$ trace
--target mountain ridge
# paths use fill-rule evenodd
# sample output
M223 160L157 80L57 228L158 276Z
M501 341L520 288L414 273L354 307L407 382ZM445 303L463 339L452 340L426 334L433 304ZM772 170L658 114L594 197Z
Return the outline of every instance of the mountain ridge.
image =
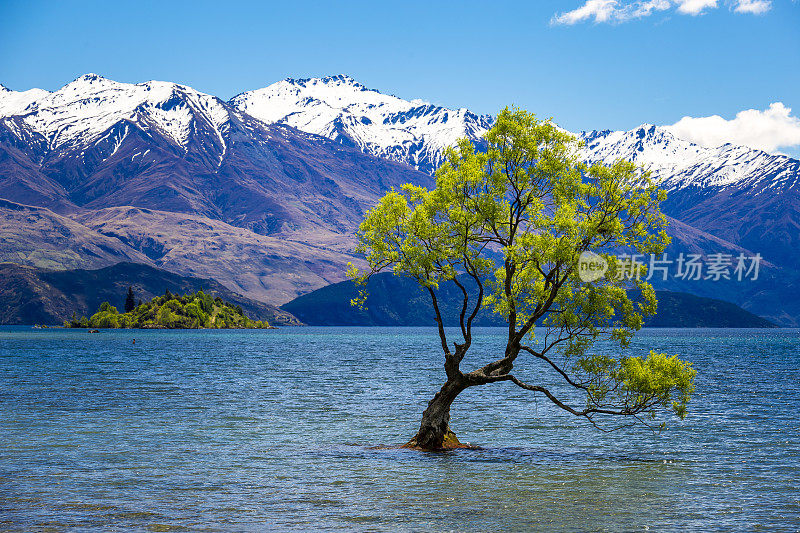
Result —
M59 268L100 267L116 260L132 260L190 275L208 276L249 297L278 304L343 278L347 262L353 261L354 234L364 214L387 190L407 182L432 187L432 173L446 147L463 134L480 144L480 134L491 125L492 117L383 94L342 75L323 78L287 79L262 89L241 93L228 102L180 84L153 81L128 85L91 74L77 78L57 91L0 91L0 196L11 203L0 205L6 259ZM579 134L586 143L582 156L587 162L609 163L620 156L648 166L670 195L662 208L671 219L672 253L762 253L770 280L782 287L797 288L800 235L799 161L742 147L704 148L675 137L666 127L643 125L627 132L597 131ZM800 310L764 284L747 288L700 283L688 290L701 295L717 294L788 325L798 324ZM273 115L251 116L253 105Z
M345 74L320 78L285 79L263 88L238 94L229 101L233 106L267 123L285 123L302 130L321 135L341 143L358 147L369 154L408 164L431 175L442 161L444 150L463 136L477 141L491 125L492 119L487 115L476 115L465 108L451 109L435 105L419 99L407 100L368 88Z

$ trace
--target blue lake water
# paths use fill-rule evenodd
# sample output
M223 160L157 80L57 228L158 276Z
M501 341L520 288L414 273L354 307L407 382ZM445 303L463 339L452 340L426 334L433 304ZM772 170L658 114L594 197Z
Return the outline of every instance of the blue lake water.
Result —
M800 531L800 330L650 330L639 333L633 350L655 349L680 354L698 369L697 389L686 422L672 421L661 434L639 428L603 433L510 383L466 390L454 406L452 426L461 438L483 448L432 454L370 447L403 443L416 431L422 409L444 379L436 334L428 328L287 328L269 331L104 331L90 336L85 330L40 330L0 327L0 531L181 531L345 530L366 531ZM497 351L503 331L483 328L467 369ZM535 382L537 369L520 362L518 376Z

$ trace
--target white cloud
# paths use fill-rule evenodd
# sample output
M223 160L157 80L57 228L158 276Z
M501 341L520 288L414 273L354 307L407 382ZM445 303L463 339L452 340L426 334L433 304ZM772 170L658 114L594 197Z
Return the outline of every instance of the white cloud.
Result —
M773 153L780 153L780 149L800 149L800 118L791 115L791 109L780 102L774 102L764 111L753 109L741 111L731 121L717 115L705 117L684 117L674 125L666 127L676 136L706 147L713 147L728 143L743 145Z
M740 13L761 14L765 13L771 9L771 1L765 0L738 0L735 9L736 12Z
M597 23L608 22L623 22L648 16L654 12L670 9L672 5L670 0L644 0L622 5L616 0L587 0L584 5L574 10L563 13L554 17L550 23L555 24L572 25L592 19Z
M552 23L559 24L572 25L589 19L594 18L595 22L607 22L617 8L617 0L588 0L584 5L572 11L566 12L553 18Z
M719 7L719 0L637 0L633 1L603 0L586 0L583 5L573 10L564 12L556 15L550 20L552 25L574 25L581 22L592 21L596 23L620 23L647 17L657 12L666 11L674 8L676 12L680 14L697 16ZM771 9L772 3L768 0L723 0L726 4L731 6L737 13L762 14Z
M677 0L678 6L678 12L695 16L701 14L706 8L712 9L717 7L717 0Z

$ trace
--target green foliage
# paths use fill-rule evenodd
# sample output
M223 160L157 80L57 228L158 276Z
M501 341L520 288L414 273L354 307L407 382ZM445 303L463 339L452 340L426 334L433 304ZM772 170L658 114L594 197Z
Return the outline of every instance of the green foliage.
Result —
M65 320L63 324L64 328L89 328L89 319L83 315L79 320L76 316L76 314L74 311L70 320Z
M694 388L694 379L696 372L689 363L682 362L677 357L651 351L646 360L639 357L629 357L623 359L614 377L616 381L622 384L621 392L625 395L624 402L629 405L635 405L654 400L665 408L671 408L682 420L686 415L686 407Z
M671 411L682 419L686 416L688 402L693 391L696 372L689 363L682 361L677 357L651 351L647 357L623 357L618 360L604 355L587 356L579 359L575 366L574 373L587 388L587 403L588 407L607 408L618 405L625 411L635 414L646 411L651 418L655 418L655 406Z
M262 329L271 327L264 321L255 321L245 316L240 306L225 302L220 298L213 298L201 291L176 297L167 290L164 296L156 297L149 302L141 303L129 312L120 315L117 309L106 302L101 305L100 310L87 320L84 316L78 321L73 313L73 319L64 323L65 327L78 328L153 328L176 329L198 329L202 328L223 329L235 328L248 329Z
M409 184L387 193L367 215L359 228L357 252L364 256L369 268L362 270L351 265L347 274L363 287L353 305L364 305L366 282L373 273L389 269L398 275L412 278L435 295L441 283L457 283L457 275L469 275L484 288L474 310L488 308L509 324L508 344L504 358L466 376L476 382L506 379L521 350L559 369L570 362L577 376L566 376L574 387L585 392L591 413L638 414L665 405L683 417L695 374L688 364L661 354L651 354L647 359L601 356L592 352L598 339L611 340L621 352L628 348L634 332L641 328L645 317L655 314L657 303L653 287L624 273L625 263L617 258L620 253L649 255L661 253L670 240L665 232L666 218L658 209L666 194L654 185L648 174L627 161L587 166L577 159L578 140L549 121L541 121L526 111L505 108L485 138L489 149L479 153L467 139L446 153L446 161L436 173L436 189L430 190ZM577 267L579 256L586 251L601 255L611 266L604 276L592 282L581 281ZM463 344L455 350L468 350L471 334L470 323L462 318ZM449 346L442 331L442 347L450 358ZM464 299L466 317L473 310ZM641 297L629 298L630 289Z

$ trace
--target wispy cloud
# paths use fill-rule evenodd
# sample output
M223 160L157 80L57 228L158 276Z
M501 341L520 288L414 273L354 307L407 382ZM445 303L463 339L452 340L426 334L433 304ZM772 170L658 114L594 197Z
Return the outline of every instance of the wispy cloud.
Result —
M571 25L588 20L593 18L595 22L608 22L618 9L616 0L588 0L584 5L574 10L557 15L552 22L555 24L562 24Z
M719 0L641 0L631 1L609 0L586 0L584 4L573 10L557 14L551 20L552 25L574 25L582 22L607 23L621 23L643 18L659 12L673 10L680 14L697 16L719 7ZM768 0L728 0L727 4L737 13L756 14L764 14L772 8L772 2Z
M771 1L765 0L739 0L735 8L735 11L740 13L761 14L765 13L771 9Z
M711 147L729 143L747 146L773 153L780 153L781 149L787 150L800 148L800 118L792 115L792 110L781 102L774 102L765 110L748 109L737 113L736 117L729 120L717 115L702 117L684 117L673 125L666 127L676 136L703 146Z

